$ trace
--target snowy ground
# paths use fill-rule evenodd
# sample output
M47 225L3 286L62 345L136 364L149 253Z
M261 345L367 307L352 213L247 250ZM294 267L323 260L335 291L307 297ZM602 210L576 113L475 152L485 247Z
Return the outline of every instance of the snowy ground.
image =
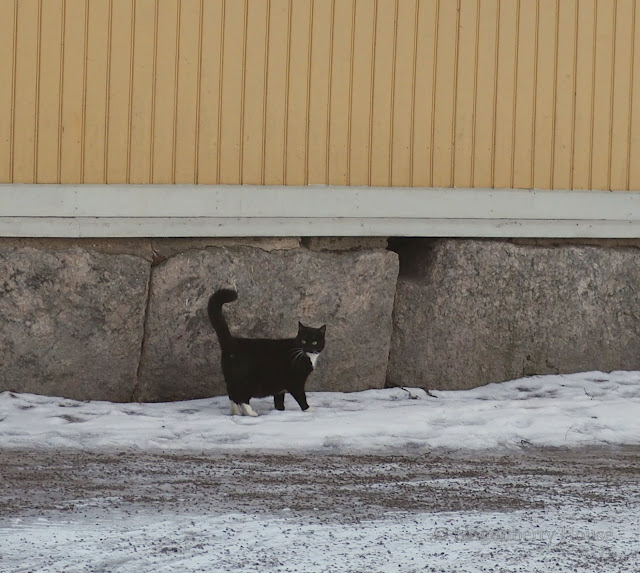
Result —
M432 392L396 389L347 394L311 393L312 413L302 413L291 400L285 412L272 411L271 400L254 401L260 418L229 417L227 399L219 398L171 404L115 404L2 393L0 399L0 572L46 572L69 571L115 572L384 571L490 571L494 572L635 571L640 561L640 415L640 372L593 373L529 378L463 392Z
M479 449L527 445L573 447L594 444L640 444L640 372L589 373L532 377L465 391L434 391L433 397L418 389L373 390L357 393L311 393L309 399L314 412L301 412L289 395L284 412L273 410L273 399L251 400L260 417L229 416L229 401L223 397L186 402L154 404L117 404L105 402L83 402L33 395L0 393L0 443L5 447L44 447L98 449L110 448L173 451L322 451L338 453L419 451L432 448Z

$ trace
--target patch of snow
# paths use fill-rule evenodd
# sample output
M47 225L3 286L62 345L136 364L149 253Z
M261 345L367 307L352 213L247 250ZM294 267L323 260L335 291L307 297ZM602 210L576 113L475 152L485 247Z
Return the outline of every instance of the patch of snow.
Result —
M5 392L0 394L0 443L5 447L103 449L134 449L176 451L281 451L312 450L343 453L393 451L413 451L432 448L479 449L528 445L577 447L594 444L640 444L640 372L617 371L610 373L592 372L567 375L536 376L464 391L432 391L430 395L421 389L399 389L372 390L355 393L309 393L309 401L314 411L301 412L293 399L287 395L285 412L274 410L272 398L251 400L258 417L229 416L228 398L221 397L183 402L146 404L93 401L85 402L53 397Z
M391 514L380 519L356 524L320 523L288 516L254 516L245 514L168 516L118 516L107 520L15 519L9 527L0 526L3 548L0 564L2 570L48 573L62 571L106 571L122 573L167 572L308 572L406 571L411 572L569 572L632 571L637 566L636 533L630 525L636 521L636 510L630 508L594 522L592 511L573 507L563 510L514 512Z

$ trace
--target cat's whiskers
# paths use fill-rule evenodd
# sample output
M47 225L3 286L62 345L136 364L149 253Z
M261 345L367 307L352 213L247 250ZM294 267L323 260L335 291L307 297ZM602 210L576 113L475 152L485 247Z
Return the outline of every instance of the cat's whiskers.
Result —
M289 353L292 363L292 364L297 366L300 360L304 355L304 351L302 348L296 347L292 349L291 349Z

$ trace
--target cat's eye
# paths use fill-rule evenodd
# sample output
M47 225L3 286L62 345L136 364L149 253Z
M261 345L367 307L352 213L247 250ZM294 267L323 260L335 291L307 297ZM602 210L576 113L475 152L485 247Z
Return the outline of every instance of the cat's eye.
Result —
M312 345L316 346L314 345L317 345L317 341L313 341L312 344Z
M302 345L303 344L306 344L306 340L302 339L304 340L301 340Z

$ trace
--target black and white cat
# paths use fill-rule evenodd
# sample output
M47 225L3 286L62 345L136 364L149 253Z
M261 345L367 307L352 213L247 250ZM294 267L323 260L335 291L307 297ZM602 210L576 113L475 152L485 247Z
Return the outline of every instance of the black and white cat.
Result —
M317 359L325 344L326 324L319 328L310 328L298 322L298 335L293 339L259 339L234 337L230 332L222 311L222 305L237 300L237 292L230 289L222 289L217 291L210 297L208 305L208 315L219 339L221 350L221 364L230 402L232 415L258 416L248 403L252 397L274 396L274 402L276 410L284 410L284 396L287 391L293 396L304 412L309 409L305 392L305 382L315 366Z

